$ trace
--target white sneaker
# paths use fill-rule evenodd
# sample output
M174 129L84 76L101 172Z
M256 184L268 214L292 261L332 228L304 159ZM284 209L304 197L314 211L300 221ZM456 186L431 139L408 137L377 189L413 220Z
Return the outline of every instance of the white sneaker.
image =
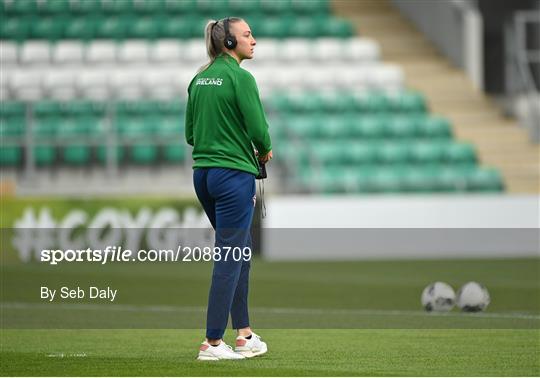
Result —
M236 340L236 344L235 351L236 352L248 358L249 358L261 355L267 352L267 344L261 340L260 336L252 332L250 340L242 336L238 336Z
M245 357L239 353L235 353L232 348L223 341L221 341L219 345L215 346L211 345L206 341L200 345L199 351L198 360L212 361L223 360L231 360L244 359Z

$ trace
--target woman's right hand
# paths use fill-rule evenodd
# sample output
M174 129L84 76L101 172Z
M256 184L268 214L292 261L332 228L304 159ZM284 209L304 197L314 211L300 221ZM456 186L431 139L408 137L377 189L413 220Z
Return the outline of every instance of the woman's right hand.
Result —
M265 164L274 157L273 156L272 150L271 152L270 150L267 154L261 157L260 155L259 157L259 161L264 164Z

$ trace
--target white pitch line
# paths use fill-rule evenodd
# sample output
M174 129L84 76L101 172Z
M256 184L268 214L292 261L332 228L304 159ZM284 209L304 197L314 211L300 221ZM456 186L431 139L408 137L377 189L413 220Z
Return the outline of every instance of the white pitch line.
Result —
M484 312L478 313L427 313L422 311L400 310L349 309L298 308L254 307L249 310L258 313L285 315L289 314L296 315L366 315L389 316L413 316L420 317L433 316L437 317L480 318L511 319L519 319L540 320L540 315L525 313L488 313ZM183 306L151 305L147 306L116 304L91 304L81 303L77 304L57 303L53 304L41 303L19 302L6 302L0 304L0 307L7 309L25 309L72 310L117 311L129 312L186 313L204 313L207 307L197 306Z

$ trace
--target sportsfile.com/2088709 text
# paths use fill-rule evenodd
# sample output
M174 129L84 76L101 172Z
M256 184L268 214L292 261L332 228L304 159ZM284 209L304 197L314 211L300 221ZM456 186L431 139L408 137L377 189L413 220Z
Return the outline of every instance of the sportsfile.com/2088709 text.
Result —
M141 249L135 252L128 249L124 249L120 246L108 246L104 249L69 249L65 250L55 249L45 249L40 252L40 261L52 265L56 265L62 262L72 263L73 262L88 262L104 264L111 262L199 262L222 261L249 261L252 257L252 251L250 247L232 247L228 246L218 247L198 247L178 246L176 250L170 249Z

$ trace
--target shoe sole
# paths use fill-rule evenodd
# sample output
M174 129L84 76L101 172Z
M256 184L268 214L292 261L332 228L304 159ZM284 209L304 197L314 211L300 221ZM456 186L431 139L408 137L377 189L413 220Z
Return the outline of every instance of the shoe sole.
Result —
M267 348L266 348L257 352L247 351L235 351L235 352L240 354L246 357L246 358L250 358L260 356L266 353L267 352Z
M229 360L242 360L246 358L220 358L213 356L198 355L197 360L204 361L210 361Z

